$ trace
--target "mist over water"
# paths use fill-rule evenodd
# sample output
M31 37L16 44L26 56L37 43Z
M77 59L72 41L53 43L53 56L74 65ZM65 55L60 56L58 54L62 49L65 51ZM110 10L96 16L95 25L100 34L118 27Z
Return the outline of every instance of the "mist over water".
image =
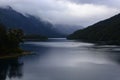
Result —
M13 76L12 80L119 80L120 78L120 64L119 66L120 61L120 57L119 52L120 54L120 50L119 46L110 46L106 45L102 46L89 43L86 43L75 41L63 39L49 39L48 41L44 42L25 42L22 46L23 49L31 51L35 53L35 55L31 55L23 57L19 60L22 61L24 64L22 70L23 71L22 75L24 75L20 78L14 78ZM12 79L6 78L6 80L10 80Z

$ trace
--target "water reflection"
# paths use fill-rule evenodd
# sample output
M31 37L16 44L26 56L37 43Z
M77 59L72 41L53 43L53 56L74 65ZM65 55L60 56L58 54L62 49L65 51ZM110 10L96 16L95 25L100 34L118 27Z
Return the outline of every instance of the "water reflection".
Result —
M25 63L24 68L24 75L26 75L19 80L120 80L120 53L119 55L120 47L118 46L99 45L96 45L87 43L71 41L63 39L64 40L60 39L50 39L50 41L46 42L25 42L23 46L22 45L23 49L24 49L32 51L36 53L36 55L32 55L23 57L24 63ZM17 79L12 79L15 80Z
M22 76L22 69L23 63L24 62L20 63L18 58L16 58L12 59L0 60L0 80L6 80L6 78L11 78L9 79L14 78L21 78Z
M89 48L89 50L94 51L99 54L97 54L95 55L101 54L107 56L106 58L109 58L109 60L114 61L114 62L119 64L120 66L120 46L114 45L95 45L91 46L85 48Z

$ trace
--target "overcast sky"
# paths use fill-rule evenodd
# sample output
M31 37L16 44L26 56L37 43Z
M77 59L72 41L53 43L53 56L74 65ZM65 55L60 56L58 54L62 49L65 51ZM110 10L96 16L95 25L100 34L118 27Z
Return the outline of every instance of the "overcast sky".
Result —
M38 16L53 23L62 24L67 24L78 25L87 26L99 21L110 17L119 13L120 11L120 0L0 0L0 5L1 7L10 6L16 10L23 13L28 13L33 15Z

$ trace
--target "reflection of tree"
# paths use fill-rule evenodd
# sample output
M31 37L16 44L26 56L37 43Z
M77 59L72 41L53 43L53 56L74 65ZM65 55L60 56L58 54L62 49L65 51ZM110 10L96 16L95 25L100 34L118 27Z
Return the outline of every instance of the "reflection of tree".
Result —
M10 59L4 60L0 60L0 80L6 80L7 77L11 78L20 77L18 78L22 77L22 67L23 63L20 63L18 59L17 58L15 59Z

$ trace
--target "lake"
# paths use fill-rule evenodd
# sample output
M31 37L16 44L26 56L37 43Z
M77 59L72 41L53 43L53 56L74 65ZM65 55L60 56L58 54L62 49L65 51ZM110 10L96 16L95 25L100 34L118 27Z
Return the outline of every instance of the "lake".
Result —
M14 59L8 60L0 60L0 80L120 80L120 48L119 46L111 45L97 45L89 43L80 42L72 40L67 40L63 38L57 39L54 38L53 40L52 38L45 42L34 42L32 41L26 42L20 46L25 50L26 50L30 51L34 53L34 55L29 55L22 57Z

